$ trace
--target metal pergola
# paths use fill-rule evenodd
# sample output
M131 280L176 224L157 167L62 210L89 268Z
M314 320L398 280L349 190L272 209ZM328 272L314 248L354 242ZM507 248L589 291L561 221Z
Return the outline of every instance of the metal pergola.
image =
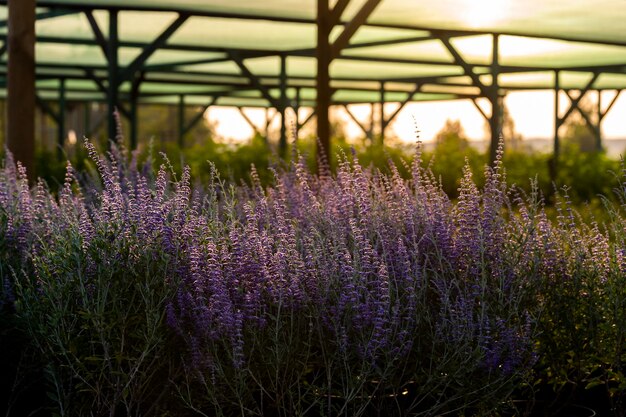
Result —
M559 129L573 112L579 112L595 135L597 148L602 146L601 123L626 85L626 31L621 30L626 17L626 3L622 0L600 0L581 9L578 1L505 0L513 10L508 19L478 27L452 16L456 9L481 2L466 0L443 0L432 6L415 0L271 0L261 3L254 0L229 1L99 0L0 0L0 94L8 97L7 139L17 158L27 161L33 156L34 136L25 134L35 103L57 122L60 147L65 137L65 110L67 102L107 102L109 138L116 138L113 108L117 110L131 125L131 147L137 144L137 106L142 103L160 103L178 105L179 144L183 146L183 138L211 105L237 106L247 120L243 107L275 108L281 122L279 148L283 153L287 146L286 110L292 108L296 116L296 131L315 116L320 144L326 153L330 150L329 107L341 105L368 136L373 137L373 125L366 127L349 110L351 104L380 103L378 131L382 140L386 128L407 103L416 101L470 99L491 126L491 155L494 159L502 122L502 99L509 90L553 90L555 94L554 153L559 153ZM595 114L589 114L578 106L587 94L609 90L616 91L610 103L599 103ZM566 112L558 113L560 91L564 91L571 102ZM184 109L188 105L201 106L201 111L186 121ZM522 40L538 47L521 54L516 47ZM306 120L297 120L298 108L314 109ZM487 98L491 108L487 112L476 103L479 98ZM386 114L384 103L399 103L393 114ZM484 7L498 7L490 0ZM48 103L57 102L55 112Z

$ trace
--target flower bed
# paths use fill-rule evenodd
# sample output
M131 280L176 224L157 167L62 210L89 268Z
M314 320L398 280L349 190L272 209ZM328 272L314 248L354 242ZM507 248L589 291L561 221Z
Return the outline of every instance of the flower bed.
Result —
M456 201L451 201L416 156L410 181L402 179L392 164L390 175L362 168L354 156L343 156L334 176L322 165L320 176L308 171L302 158L275 173L274 185L263 189L252 170L252 186L227 185L214 170L210 183L192 189L189 168L178 177L163 164L155 173L149 162L140 168L136 156L114 149L106 159L85 142L101 179L84 179L68 165L66 181L56 196L40 181L31 191L23 169L7 159L0 174L0 251L3 312L27 338L46 381L50 404L61 415L162 415L166 414L322 416L391 415L484 415L507 408L507 399L528 394L536 384L552 387L565 401L571 387L605 385L617 411L625 388L622 371L626 314L624 249L626 233L621 205L606 206L613 219L608 225L582 224L563 198L557 223L548 221L537 192L527 196L506 186L500 160L486 171L485 188L478 190L467 169Z

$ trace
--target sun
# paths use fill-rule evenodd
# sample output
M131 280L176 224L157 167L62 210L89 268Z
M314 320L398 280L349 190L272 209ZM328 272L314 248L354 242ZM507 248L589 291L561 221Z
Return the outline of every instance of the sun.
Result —
M475 29L492 27L503 21L507 17L510 10L510 0L463 0L460 5L460 16L462 21L471 28Z

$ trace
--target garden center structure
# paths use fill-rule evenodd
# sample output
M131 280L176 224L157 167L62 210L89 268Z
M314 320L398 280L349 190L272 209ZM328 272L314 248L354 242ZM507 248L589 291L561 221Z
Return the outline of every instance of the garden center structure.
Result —
M478 108L492 126L492 153L500 130L502 97L511 90L541 89L566 92L570 101L567 112L555 112L554 152L559 152L558 129L572 112L578 111L590 126L601 147L601 122L626 84L626 2L622 0L442 0L176 0L0 0L0 20L2 93L8 100L7 140L17 157L28 161L34 146L32 123L35 102L58 122L60 142L65 136L65 102L108 102L109 137L115 138L114 107L131 124L131 144L137 144L135 114L140 103L166 103L183 106L274 107L282 117L280 148L286 147L285 112L305 106L314 109L320 141L328 150L329 138L328 107L359 103L399 102L397 112L378 115L380 134L408 101L488 98L492 108ZM586 93L614 90L614 98L600 103L592 115L577 106ZM201 111L193 120L179 120L180 137L203 116ZM296 129L307 121L298 120Z

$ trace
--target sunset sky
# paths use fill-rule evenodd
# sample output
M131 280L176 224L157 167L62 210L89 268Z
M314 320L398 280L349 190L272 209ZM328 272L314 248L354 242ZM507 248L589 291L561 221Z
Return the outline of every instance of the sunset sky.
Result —
M408 103L387 131L387 135L394 134L404 141L414 141L415 122L421 133L421 140L430 141L442 127L447 119L460 119L468 137L473 140L485 139L485 120L469 100ZM510 92L506 97L505 102L514 120L516 129L525 138L553 138L554 120L554 94L549 91ZM219 107L209 109L207 115L212 122L217 122L217 131L220 136L229 139L243 140L252 137L253 129L245 122L236 109ZM603 121L602 130L605 139L626 138L626 95L621 95ZM345 121L348 135L354 137L363 136L360 128L350 120L343 110L339 109L333 114ZM365 124L369 123L370 105L352 105L350 110ZM247 108L246 113L252 121L260 127L264 124L265 110ZM602 102L604 107L608 106L615 93L611 90L603 93ZM561 115L565 112L569 105L569 100L563 92L560 98ZM391 103L385 106L387 114L394 112L397 104ZM480 104L487 113L490 111L488 101L482 100ZM597 94L588 92L589 100L596 104ZM300 118L306 117L309 110L302 110ZM274 126L278 125L278 116L274 120Z

